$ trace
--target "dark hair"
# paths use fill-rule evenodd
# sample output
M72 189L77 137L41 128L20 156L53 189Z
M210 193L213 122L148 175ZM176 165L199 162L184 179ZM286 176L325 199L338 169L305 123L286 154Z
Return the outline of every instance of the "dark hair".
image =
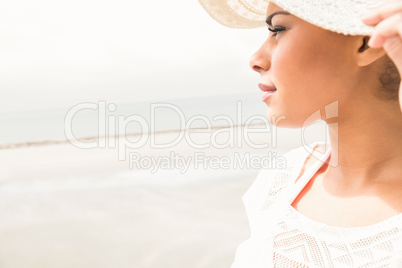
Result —
M398 100L398 93L401 80L398 70L392 60L386 55L385 54L386 60L385 58L384 70L379 77L379 79L381 86L380 95L379 97L383 99L390 100Z

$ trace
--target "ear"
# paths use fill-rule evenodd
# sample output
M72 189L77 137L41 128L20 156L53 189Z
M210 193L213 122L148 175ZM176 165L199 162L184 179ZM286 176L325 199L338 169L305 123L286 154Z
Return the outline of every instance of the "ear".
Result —
M382 48L372 48L368 46L368 42L370 38L370 36L363 36L357 40L359 40L358 46L357 57L357 62L358 66L367 66L369 65L386 54L385 50Z

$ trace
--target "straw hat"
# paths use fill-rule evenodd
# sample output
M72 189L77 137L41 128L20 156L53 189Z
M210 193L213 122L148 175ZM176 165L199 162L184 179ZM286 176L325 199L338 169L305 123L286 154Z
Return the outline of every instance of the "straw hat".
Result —
M285 10L302 19L315 25L328 30L347 35L371 35L374 28L361 22L360 18L369 12L369 9L381 5L382 0L271 0L274 3ZM267 26L265 22L267 8L269 0L198 0L201 4L214 19L224 25L235 28L253 28Z

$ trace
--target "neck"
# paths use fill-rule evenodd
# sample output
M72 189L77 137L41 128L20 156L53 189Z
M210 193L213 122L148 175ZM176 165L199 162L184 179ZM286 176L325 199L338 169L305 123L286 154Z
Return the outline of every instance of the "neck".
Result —
M327 173L329 177L337 179L348 185L359 185L392 179L401 179L399 174L402 174L402 117L398 102L379 106L371 106L376 108L375 109L347 111L345 114L353 114L353 117L346 118L342 117L341 108L338 117L338 123L328 123L330 143L331 143L331 157Z

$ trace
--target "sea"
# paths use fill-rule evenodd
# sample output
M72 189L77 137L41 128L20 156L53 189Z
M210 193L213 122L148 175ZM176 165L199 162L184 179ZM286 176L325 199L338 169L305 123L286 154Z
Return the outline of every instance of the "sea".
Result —
M184 128L227 127L231 124L235 125L244 124L248 121L252 124L268 123L265 117L266 105L260 101L260 94L237 94L235 95L213 96L171 100L121 103L110 103L103 100L96 102L87 102L79 103L71 107L56 109L7 113L0 114L0 146L5 147L12 145L29 145L68 140L69 133L78 138L98 137L123 134L130 135L147 132L158 132L179 130Z
M248 125L261 125L268 126L269 122L266 117L267 107L261 100L261 95L257 93L239 94L156 101L117 103L110 103L104 100L96 102L82 102L70 107L55 109L6 113L0 114L0 149L57 143L66 141L73 138L78 139L96 137L106 137L122 135L133 135L141 133L159 133L189 129L212 128L232 127ZM310 128L311 141L326 139L326 126L322 123ZM294 130L285 130L293 135L298 136Z

